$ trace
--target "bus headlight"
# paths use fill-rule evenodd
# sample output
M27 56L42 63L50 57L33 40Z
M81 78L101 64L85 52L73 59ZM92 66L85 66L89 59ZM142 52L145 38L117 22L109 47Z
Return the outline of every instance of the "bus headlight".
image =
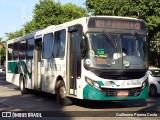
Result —
M99 83L96 82L87 77L85 77L85 81L90 85L94 87L99 90L100 90L100 86Z
M142 84L142 89L146 88L144 87L148 85L148 79L146 79Z

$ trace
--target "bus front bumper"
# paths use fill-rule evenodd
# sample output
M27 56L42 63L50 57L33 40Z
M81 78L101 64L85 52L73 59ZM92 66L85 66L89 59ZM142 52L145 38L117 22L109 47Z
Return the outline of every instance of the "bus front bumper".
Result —
M128 97L124 96L126 97L112 96L105 96L102 91L95 88L89 85L86 85L83 91L83 99L92 100L103 100L101 101L106 100L107 102L107 100L111 101L122 100L133 100L144 99L148 97L148 86L147 86L143 89L141 91L139 95L137 96L126 96Z

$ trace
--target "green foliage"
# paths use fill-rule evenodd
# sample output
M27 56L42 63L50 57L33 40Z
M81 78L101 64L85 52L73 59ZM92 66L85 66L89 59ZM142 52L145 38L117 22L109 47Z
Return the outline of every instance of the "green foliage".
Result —
M34 15L33 19L33 23L34 23L37 29L41 29L46 27L50 25L54 25L59 24L60 19L59 16L62 12L61 8L61 4L59 2L55 2L51 0L42 0L37 4L35 5L35 9L33 11Z
M0 51L1 59L5 59L6 55L6 46L4 46Z
M21 30L11 33L13 32L9 33L5 33L6 35L8 40L12 40L11 39L19 37L23 35L23 29L19 29Z
M160 42L156 41L151 41L150 44L150 49L149 53L150 51L149 55L150 65L155 66L156 66L160 67Z
M83 8L77 6L71 3L65 4L66 5L62 5L58 2L55 2L51 0L43 0L45 1L40 1L40 3L36 5L34 11L33 10L34 16L33 21L36 25L36 27L37 29L44 28L50 25L57 25L74 19L79 18L83 16L85 16L85 12Z
M93 15L116 15L117 13L116 11L122 6L123 2L124 1L119 2L118 0L86 0L86 5L88 12L92 14Z
M25 34L28 34L38 29L37 25L36 27L37 23L36 22L32 20L32 21L26 23L25 28Z
M2 41L2 38L0 36L0 45L2 45L4 47L0 49L0 64L3 65L4 65L4 63L6 56L6 43Z
M86 16L88 15L86 13L85 15L85 10L81 7L79 7L71 3L69 3L62 6L62 14L60 15L61 21L61 23L67 22L81 17Z

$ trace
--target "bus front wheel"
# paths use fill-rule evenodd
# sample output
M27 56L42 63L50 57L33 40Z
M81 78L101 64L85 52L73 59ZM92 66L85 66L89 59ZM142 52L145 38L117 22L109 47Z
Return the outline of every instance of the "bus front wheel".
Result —
M25 87L25 83L24 78L21 74L20 79L20 83L19 81L20 85L19 84L20 88L21 94L27 94L28 93L28 89L26 88Z
M157 89L155 85L151 85L149 91L150 96L157 96L158 94Z
M65 85L63 81L61 80L62 81L58 81L60 82L58 88L57 95L59 96L57 96L61 104L67 106L67 105L71 105L72 103L72 102L67 96Z

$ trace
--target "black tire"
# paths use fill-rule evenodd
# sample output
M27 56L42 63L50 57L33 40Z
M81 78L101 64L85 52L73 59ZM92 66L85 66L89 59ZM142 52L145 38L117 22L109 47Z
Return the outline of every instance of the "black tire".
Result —
M155 85L150 85L150 87L149 92L150 96L157 96L158 94L157 89Z
M28 94L29 93L27 88L25 88L25 83L24 78L21 74L20 78L19 83L21 94Z
M59 83L58 87L57 92L57 97L61 104L65 106L71 105L72 103L71 99L67 97L66 92L66 90L64 82L62 80L57 82Z

